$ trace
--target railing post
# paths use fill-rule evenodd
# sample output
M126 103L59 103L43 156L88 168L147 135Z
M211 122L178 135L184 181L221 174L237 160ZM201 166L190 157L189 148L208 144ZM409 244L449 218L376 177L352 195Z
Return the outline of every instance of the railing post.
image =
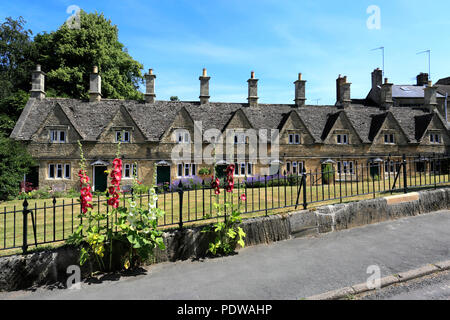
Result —
M265 175L265 215L268 216L268 210L267 206L268 208L267 192L267 175Z
M433 168L434 184L434 188L437 189L436 176L436 153L433 153Z
M28 247L27 242L27 235L28 231L27 228L27 224L28 208L28 203L26 199L25 199L23 203L23 241L22 248L23 254L26 254L27 252Z
M56 241L56 199L54 195L53 199L52 204L53 202L53 241Z
M183 195L184 191L183 190L183 186L181 181L180 179L180 183L178 187L179 201L179 228L182 229L183 227Z
M303 207L305 211L307 208L307 192L306 188L307 183L306 178L307 180L307 175L305 169L304 169L302 173L302 180L303 186L302 184L303 192Z
M408 193L407 178L407 163L406 156L407 155L403 154L403 172L404 188L404 192L405 194Z

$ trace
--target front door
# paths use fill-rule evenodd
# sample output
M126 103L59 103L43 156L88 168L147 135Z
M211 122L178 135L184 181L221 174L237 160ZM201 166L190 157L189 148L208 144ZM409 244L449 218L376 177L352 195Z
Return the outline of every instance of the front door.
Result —
M106 166L94 166L94 191L98 191L102 192L106 191L107 185L107 178L108 174L104 172L108 169L107 168Z
M169 183L170 185L170 166L157 166L157 184L164 184Z

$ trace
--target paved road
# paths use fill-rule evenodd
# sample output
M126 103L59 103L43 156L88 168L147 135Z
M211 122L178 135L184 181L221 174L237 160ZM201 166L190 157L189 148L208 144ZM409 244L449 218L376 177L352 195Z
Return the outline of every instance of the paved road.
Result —
M450 300L450 271L430 275L419 279L409 281L402 284L397 284L382 289L374 293L361 297L361 300L440 300Z
M105 281L99 284L83 285L81 290L48 290L40 289L34 292L24 291L4 294L0 294L0 299L206 299L298 299L366 281L369 276L366 272L369 265L378 265L381 270L381 277L417 268L427 264L450 259L450 211L442 211L436 213L372 225L324 235L319 237L297 239L242 249L238 255L223 258L160 264L150 267L147 274L123 278L118 281Z

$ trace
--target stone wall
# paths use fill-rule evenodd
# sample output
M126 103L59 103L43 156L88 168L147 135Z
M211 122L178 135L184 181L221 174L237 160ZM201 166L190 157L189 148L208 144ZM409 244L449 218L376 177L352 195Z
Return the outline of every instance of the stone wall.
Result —
M411 194L343 204L324 206L317 209L297 211L287 214L247 219L241 225L247 235L245 239L246 246L251 246L286 240L296 237L302 237L337 231L395 219L427 213L450 208L450 189L440 189L432 191L427 191ZM18 255L0 258L0 290L15 290L28 288L34 286L57 283L64 284L67 277L66 270L69 265L77 265L78 250L72 247L64 246L56 249L22 255ZM201 232L201 227L167 231L163 236L167 249L163 251L159 250L155 253L156 263L162 262L201 258L206 255L211 235ZM92 266L86 265L81 272L85 275L92 271Z

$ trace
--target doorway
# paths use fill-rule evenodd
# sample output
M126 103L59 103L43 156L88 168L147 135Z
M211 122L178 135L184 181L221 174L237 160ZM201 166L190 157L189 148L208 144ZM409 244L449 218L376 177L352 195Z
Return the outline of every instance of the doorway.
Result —
M93 167L94 173L94 191L98 191L102 192L106 191L107 187L107 179L108 175L104 172L108 169L107 168L106 166L95 166Z
M168 183L169 185L170 183L170 166L157 166L157 173L156 182L159 186L161 184L163 185Z

